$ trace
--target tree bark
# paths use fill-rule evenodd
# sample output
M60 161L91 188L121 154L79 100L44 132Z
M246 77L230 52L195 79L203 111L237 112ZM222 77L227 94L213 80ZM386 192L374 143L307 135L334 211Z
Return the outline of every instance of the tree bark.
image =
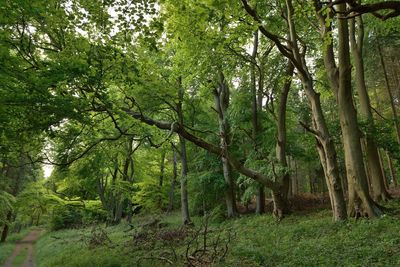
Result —
M179 136L180 143L181 147L181 177L180 181L181 189L181 205L182 221L184 225L192 224L191 223L189 212L188 194L187 187L187 183L188 165L187 160L186 145L186 141L183 137Z
M176 149L175 149L173 144L172 143L173 159L173 175L171 181L171 185L169 195L169 202L167 211L170 212L173 210L174 206L174 205L175 185L177 176L177 162Z
M185 226L192 223L190 218L189 209L188 197L187 184L188 164L187 159L186 142L185 138L181 135L179 135L180 146L181 166L181 177L180 181L181 189L181 211L182 221ZM177 112L178 118L180 125L184 125L183 111L182 107L184 95L184 90L181 83L181 79L179 79L179 86L178 97L179 101L177 105Z
M0 243L1 243L5 242L8 236L9 230L9 225L10 224L6 223L3 228L1 236ZM6 218L7 221L11 221L11 220L13 216L12 211L8 211Z
M283 88L280 94L279 101L278 113L277 118L277 134L276 153L276 157L280 166L284 169L284 173L280 175L280 182L281 186L280 191L282 194L283 205L286 210L287 213L289 209L288 198L290 186L290 175L288 169L287 171L288 166L287 159L286 154L287 156L286 149L287 141L286 134L287 136L286 123L286 112L287 102L289 91L291 86L292 78L294 71L294 67L292 63L288 60L286 72L286 79L284 83Z
M165 150L162 150L161 154L160 167L159 185L160 189L163 185L164 176L165 168L165 157L166 153Z
M392 113L393 114L394 124L396 132L397 141L400 146L400 124L399 126L397 111L395 106L394 99L389 80L385 62L384 59L380 42L379 43L379 39L377 42L378 52L380 59L381 64L383 71L386 84L386 88L389 96Z
M294 11L291 0L286 0L287 12L287 17L286 21L289 28L289 44L287 47L281 42L282 38L270 32L263 26L263 22L258 15L255 9L250 6L247 0L241 0L243 7L250 16L258 23L258 27L260 31L264 36L272 41L283 56L287 57L295 67L298 75L302 83L311 107L313 119L313 128L303 125L316 136L318 152L320 157L321 163L324 168L325 176L331 197L333 216L335 220L341 220L346 219L346 208L337 164L335 147L329 133L321 106L319 96L314 90L312 77L307 66L304 52L299 52L298 41L298 37L296 33L294 21ZM278 215L284 213L277 211Z
M162 149L161 154L160 167L159 184L160 195L159 196L158 205L161 210L162 207L162 197L161 193L163 185L164 176L165 170L165 157L166 153L164 149Z
M310 104L313 120L313 128L307 127L316 137L317 149L319 156L325 175L325 177L331 200L334 221L343 220L347 218L346 209L340 175L337 163L335 146L329 132L322 109L319 94L314 89L312 77L307 67L304 53L300 53L297 42L297 35L293 19L294 12L291 0L286 0L288 15L288 23L293 54L293 58L291 58L293 64L299 72L299 76ZM331 75L337 75L334 70ZM331 56L329 53L327 56Z
M227 112L229 105L229 94L230 96L229 88L226 83L225 78L221 71L218 78L218 85L214 92L215 103L216 109L218 113L219 129L220 139L220 146L223 151L228 151L231 143L230 131L230 127L227 116ZM222 161L223 171L224 178L227 185L225 192L225 197L227 209L227 217L230 218L237 216L236 198L235 189L235 183L233 177L232 169L228 161L225 157L222 157Z
M396 170L393 164L393 162L390 154L387 150L386 153L386 154L390 171L392 179L392 183L395 189L396 188L398 187L398 186Z
M360 131L358 127L357 115L353 101L351 83L351 69L349 47L349 38L348 21L344 19L338 19L338 35L339 43L338 49L339 69L339 85L337 93L337 98L339 113L339 117L342 133L342 138L344 149L347 176L349 184L349 214L352 216L366 216L370 218L378 217L382 215L382 211L378 207L371 198L368 192L368 185L364 165L360 140ZM344 3L338 6L338 12L346 12L346 6Z
M360 112L363 119L367 121L368 129L365 138L365 149L370 177L372 198L376 201L386 200L390 199L390 196L386 190L383 179L381 165L380 167L378 149L372 133L374 128L374 122L371 110L370 99L366 88L363 55L364 27L362 18L361 16L356 19L350 19L350 37L352 54L355 65L355 73L356 83L360 104ZM356 39L356 20L357 22L358 30L357 41Z
M251 104L252 114L251 118L252 126L252 137L254 144L254 149L257 153L258 149L258 137L261 128L259 123L258 116L260 111L258 98L259 97L260 90L257 90L256 77L256 70L257 58L258 46L259 42L258 29L254 34L253 46L253 50L251 56L253 62L251 66L250 76L251 80ZM261 214L265 212L265 190L263 185L259 184L257 187L256 198L256 211L255 209L256 214ZM263 81L259 79L259 83L263 83Z
M138 147L138 145L134 150L133 147L133 139L129 139L128 148L128 152L124 168L124 177L125 175L127 181L129 181L131 185L132 184L134 180L135 168L133 154ZM132 206L132 202L131 198L128 198L127 201L128 211L127 215L127 219L128 223L131 223L133 214Z
M298 195L299 191L298 178L298 168L297 161L294 157L293 163L294 167L294 175L293 175L291 180L292 182L292 196L294 196Z

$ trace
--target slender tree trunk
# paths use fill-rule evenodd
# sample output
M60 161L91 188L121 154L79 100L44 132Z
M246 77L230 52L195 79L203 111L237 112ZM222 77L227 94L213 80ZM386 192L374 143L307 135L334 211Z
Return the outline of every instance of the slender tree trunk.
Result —
M387 150L386 153L386 154L391 175L392 179L392 183L395 189L398 185L397 180L397 176L395 168L393 164L393 162L390 154Z
M131 184L133 183L134 169L134 163L133 154L138 147L136 147L136 149L133 149L133 142L134 142L133 138L129 138L127 141L126 152L125 159L123 167L123 176L122 174L123 181L127 181ZM131 223L132 217L132 202L130 197L128 197L122 200L121 201L121 206L123 209L123 204L127 203L126 204L127 210L127 219L128 223ZM122 208L121 210L121 216L122 214Z
M160 193L162 190L164 177L165 169L165 157L166 153L165 150L162 150L161 153L160 168L159 183L159 187ZM161 194L160 194L158 202L160 210L162 207L162 198Z
M258 151L259 146L258 141L258 136L260 132L261 127L258 118L258 114L260 110L258 107L258 103L257 98L259 93L259 89L257 92L256 75L256 63L257 57L256 59L257 54L259 39L258 34L258 30L254 33L253 48L251 57L253 61L251 68L250 76L251 80L251 97L252 119L251 117L252 123L252 137L254 144L254 151ZM265 187L260 183L257 187L256 200L256 213L261 214L265 212ZM264 81L259 80L260 83Z
M171 185L169 195L169 202L167 211L170 212L173 210L174 206L174 205L175 185L177 176L177 161L176 150L172 144L173 158L173 175L171 181Z
M216 109L218 113L219 124L220 140L220 146L223 151L228 151L231 143L230 128L227 116L227 112L229 105L229 96L230 92L225 80L224 75L220 71L218 85L214 92L215 102ZM232 168L228 161L225 157L222 157L223 174L227 187L225 191L225 196L227 208L227 217L230 218L235 217L237 213L235 189L235 183L233 177Z
M372 192L372 196L375 201L387 200L391 198L386 190L384 184L381 167L379 163L379 157L378 150L374 138L370 133L374 128L374 122L371 110L370 100L368 94L365 81L363 55L363 45L364 33L362 17L360 16L356 19L351 19L350 22L350 34L351 48L355 65L355 69L356 85L360 102L360 111L362 118L366 120L368 124L368 129L365 139L365 149L368 165L367 167L369 171ZM356 41L356 20L358 25L358 35Z
M164 149L161 153L160 170L159 183L159 187L162 187L163 185L164 176L165 168L165 157L166 153Z
M255 209L256 214L263 214L265 211L265 187L261 184L257 186L256 201L256 211ZM284 213L280 213L278 214L282 214ZM274 212L277 214L279 213Z
M181 180L180 178L181 184L181 204L182 220L184 225L186 225L191 224L191 220L189 214L189 207L188 198L187 183L188 165L187 161L186 144L186 140L182 137L180 135L179 140L180 138L181 152Z
M346 211L346 207L342 188L341 177L340 177L337 163L335 146L329 132L322 109L320 101L320 95L314 90L312 77L307 67L304 53L300 53L297 42L297 35L293 19L294 12L292 4L292 0L286 0L288 15L288 23L290 35L290 39L293 46L293 52L296 64L292 61L298 70L300 79L304 88L307 97L310 104L313 120L313 128L307 128L316 136L317 149L322 166L324 170L326 181L331 199L333 215L335 221L347 219ZM333 71L332 75L336 75Z
M380 59L383 71L386 84L386 88L390 99L390 103L392 111L394 121L394 125L396 130L396 135L398 144L400 145L400 126L398 120L397 110L396 109L392 92L389 80L385 62L384 60L380 42L378 40L377 44L378 48L378 52Z
M367 177L365 171L360 140L360 131L358 127L357 115L353 101L351 83L351 69L349 47L349 42L348 21L344 19L338 19L338 29L339 45L338 49L339 69L339 86L337 94L338 107L339 111L339 117L342 133L342 138L344 149L347 176L349 184L349 214L356 217L358 212L360 216L366 216L370 218L378 217L382 215L382 211L378 207L371 198L368 191ZM338 4L338 12L346 12L346 4Z
M182 221L185 226L192 223L190 218L189 209L188 197L187 184L188 164L187 160L186 141L180 134L179 137L180 144L181 168L181 177L180 181L181 189L181 205ZM181 79L179 79L179 93L178 91L179 102L177 106L177 113L180 125L184 125L183 111L182 106L184 94L184 90L182 86Z
M111 199L107 199L105 193L107 186L107 179L106 179L103 177L99 177L97 180L97 184L98 194L103 207L107 212L108 214L109 219L113 218L113 203L109 200Z
M112 213L111 223L114 224L119 224L121 220L122 216L122 204L121 193L119 190L115 190L117 191L112 192L110 202ZM114 165L114 170L112 174L112 179L111 184L112 182L112 188L116 189L116 183L118 178L119 164L118 160L116 159L115 158Z
M0 243L1 243L5 242L8 236L9 230L9 226L7 222L3 227L2 234L1 233ZM10 222L12 218L12 214L13 215L11 211L8 211L6 218L6 221L9 222Z
M298 171L297 160L295 159L293 160L294 170L294 175L292 177L292 196L294 196L298 195L298 190L299 192L298 185Z
M280 103L279 104L277 119L277 134L276 153L276 157L279 163L282 168L287 169L288 165L286 155L286 145L287 141L286 134L287 136L286 125L286 110L288 95L291 85L292 77L294 72L294 68L293 64L289 60L287 64L286 75L286 80L285 82L279 98ZM281 186L280 190L286 211L284 212L288 212L289 207L288 202L288 198L290 186L290 176L289 171L285 171L281 178Z

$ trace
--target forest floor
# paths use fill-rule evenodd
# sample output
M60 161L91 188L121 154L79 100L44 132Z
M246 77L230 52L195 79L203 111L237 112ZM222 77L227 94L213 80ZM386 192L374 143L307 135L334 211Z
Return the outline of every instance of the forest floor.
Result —
M41 232L40 230L32 230L26 237L16 243L16 245L12 254L8 259L3 266L6 267L15 267L19 266L26 267L32 267L36 266L34 259L34 251L33 247L35 242L39 239Z
M394 199L384 204L388 211L382 218L373 220L363 219L350 219L344 222L333 222L330 210L323 207L313 210L297 211L278 222L270 215L243 215L236 219L225 220L216 212L207 217L193 217L194 227L181 227L180 212L169 214L140 215L135 217L132 224L123 223L116 226L94 225L81 228L49 232L43 235L35 245L38 266L86 267L95 266L109 267L126 266L237 266L400 266L400 199ZM325 200L316 200L325 206Z

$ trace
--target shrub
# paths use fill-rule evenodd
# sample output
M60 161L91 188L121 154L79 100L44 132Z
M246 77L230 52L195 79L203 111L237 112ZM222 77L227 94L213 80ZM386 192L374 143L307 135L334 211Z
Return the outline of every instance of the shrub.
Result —
M76 227L81 224L82 224L82 215L80 211L81 207L76 205L77 204L62 204L55 207L54 206L53 212L53 216L51 217L50 224L50 228L53 230L58 230L68 228L72 228Z
M61 203L54 207L52 215L50 221L50 228L53 230L57 230L69 228L75 228L80 226L84 224L90 224L99 222L103 222L107 220L107 212L103 208L100 201L96 200L92 200L83 202L72 201Z
M89 200L89 201L85 201L85 207L81 210L83 223L86 224L90 224L96 222L105 222L107 219L107 212L103 207L100 200Z

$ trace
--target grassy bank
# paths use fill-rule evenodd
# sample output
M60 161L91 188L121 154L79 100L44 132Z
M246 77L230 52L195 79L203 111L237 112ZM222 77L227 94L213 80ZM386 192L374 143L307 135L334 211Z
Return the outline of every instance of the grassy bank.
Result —
M326 210L307 214L294 214L277 223L270 215L258 216L244 216L235 220L229 220L222 223L210 222L206 229L199 230L201 222L198 217L195 227L187 230L180 228L179 213L163 218L160 224L163 228L146 229L145 223L152 218L142 218L136 221L132 231L127 224L104 228L100 227L95 232L90 228L50 232L43 236L37 244L37 260L39 267L48 266L181 266L188 261L206 264L212 262L212 266L400 266L400 222L399 218L400 202L396 199L388 205L393 209L381 219L373 220L352 220L342 223L332 223L330 212ZM107 237L109 241L100 242ZM205 251L203 243L207 243ZM220 256L226 252L225 257Z
M4 243L1 243L0 246L0 264L3 264L11 255L15 247L17 241L21 240L22 239L28 234L31 229L29 228L27 228L22 230L21 229L20 233L11 233L7 239L8 240Z

